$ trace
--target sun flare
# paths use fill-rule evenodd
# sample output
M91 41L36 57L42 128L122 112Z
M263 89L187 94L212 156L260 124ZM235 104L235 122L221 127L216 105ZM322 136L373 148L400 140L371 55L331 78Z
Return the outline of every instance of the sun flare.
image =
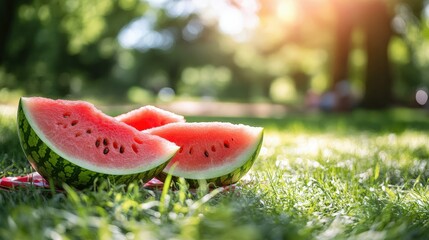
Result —
M278 1L277 6L276 14L279 20L283 22L289 23L295 21L295 20L297 16L297 5L296 1L292 0L287 0L285 1Z

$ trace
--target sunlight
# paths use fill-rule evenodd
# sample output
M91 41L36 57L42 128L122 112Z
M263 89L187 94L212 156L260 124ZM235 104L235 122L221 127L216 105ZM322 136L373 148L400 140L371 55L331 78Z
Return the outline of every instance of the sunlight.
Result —
M297 16L297 5L296 1L292 0L287 0L283 1L279 1L278 3L278 6L276 12L277 15L280 21L287 23L290 23L295 21Z
M163 9L169 16L174 18L187 17L192 14L198 14L200 21L194 19L183 29L182 34L184 40L191 41L198 37L203 30L204 26L216 25L221 32L232 37L236 40L244 40L250 31L256 28L260 22L257 13L259 8L256 0L238 0L232 1L226 0L222 1L216 0L200 1L196 0L178 1L171 2L164 0L157 1L155 0L146 1L155 9ZM156 11L149 11L143 16L134 20L123 28L118 36L118 40L121 46L125 48L131 48L143 50L155 48L162 49L169 49L174 43L174 35L169 29L159 30L154 30L154 24L156 21Z
M200 21L192 20L182 33L183 37L187 41L191 41L198 37L203 30L204 26L215 25L221 33L231 36L234 40L239 41L249 40L250 33L260 26L260 18L258 15L261 8L268 3L264 2L260 3L256 0L210 0L204 1L192 0L173 2L162 0L158 1L154 0L148 0L147 3L156 9L163 9L171 17L186 17L192 14L197 14ZM165 49L170 48L174 41L169 30L155 31L153 24L155 22L156 12L148 12L143 16L135 20L122 29L118 38L121 45L126 48L134 48L143 50L153 48ZM273 6L274 10L272 17L277 19L278 23L289 24L296 22L298 15L298 6L296 1L292 0L286 0L284 1L275 1ZM270 26L275 27L274 31L278 31L276 26Z
M259 19L257 13L259 7L256 0L251 0L243 1L245 0L227 1L211 0L211 1L198 2L200 16L206 24L217 22L218 27L220 31L237 39L241 39L245 36L247 31L254 29L259 23Z
M133 21L126 26L122 29L118 36L118 40L120 45L125 48L131 48L143 50L153 48L163 49L167 49L171 47L174 42L174 38L172 33L167 30L157 31L153 30L156 20L156 16L152 13Z
M219 22L219 27L221 31L227 34L232 35L236 35L241 33L244 29L245 28L244 23L244 17L238 9L232 8L227 8L225 11L220 13Z

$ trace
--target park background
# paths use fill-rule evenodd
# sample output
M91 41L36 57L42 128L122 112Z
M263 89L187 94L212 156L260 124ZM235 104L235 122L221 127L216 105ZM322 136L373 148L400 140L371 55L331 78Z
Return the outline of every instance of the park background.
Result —
M16 98L23 95L39 95L56 98L85 99L96 103L125 104L141 104L179 100L227 101L261 103L276 103L302 107L317 105L317 97L329 91L335 91L335 84L344 80L348 81L347 90L353 97L353 105L374 108L383 108L393 105L409 106L414 107L424 105L416 102L416 93L420 91L420 96L427 96L429 81L429 9L427 1L420 0L402 1L365 0L353 1L325 0L257 0L243 1L237 0L207 1L178 0L174 1L160 0L139 1L135 0L63 1L2 1L0 7L0 103L16 103Z

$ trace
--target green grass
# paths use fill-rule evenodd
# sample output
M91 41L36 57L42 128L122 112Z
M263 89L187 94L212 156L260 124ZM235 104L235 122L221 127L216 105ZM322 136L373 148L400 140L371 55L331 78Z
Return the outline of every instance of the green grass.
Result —
M94 190L77 191L67 187L63 192L34 188L0 191L0 239L323 239L426 239L429 234L429 114L415 110L397 109L383 112L356 111L350 114L292 114L281 119L193 117L189 121L228 121L266 127L266 131L263 148L251 171L238 185L237 190L228 192L210 191L203 188L196 191L189 191L184 184L179 184L178 190L154 191L143 189L139 185L122 186L105 184ZM14 117L0 116L0 176L21 175L32 171L19 147Z

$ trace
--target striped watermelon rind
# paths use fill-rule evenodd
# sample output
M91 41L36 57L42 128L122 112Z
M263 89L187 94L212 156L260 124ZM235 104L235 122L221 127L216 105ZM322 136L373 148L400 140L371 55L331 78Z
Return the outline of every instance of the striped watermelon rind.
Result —
M208 179L207 182L209 184L213 183L216 186L225 186L237 183L244 175L246 175L253 165L259 153L262 145L263 133L262 131L260 140L258 145L252 155L246 162L244 165L227 174L223 175L219 177ZM193 183L195 186L195 179Z
M22 148L29 162L36 171L47 180L51 180L56 186L61 187L63 183L65 183L79 189L91 187L95 183L97 179L102 180L108 180L113 183L118 184L128 184L132 182L141 181L146 182L161 173L169 161L166 162L146 171L132 174L114 175L95 172L81 167L69 161L61 156L46 145L32 128L23 110L21 101L20 99L17 116L19 140Z
M251 157L247 160L245 164L229 173L225 174L221 176L207 179L200 179L182 178L192 187L197 187L203 182L208 185L215 187L224 186L228 186L237 183L243 176L247 174L253 165L259 154L262 144L262 135L261 140L258 145ZM161 172L156 176L162 181L166 179L168 173ZM173 179L176 183L180 177L173 175Z
M253 140L255 143L254 147L250 147L249 151L243 153L244 156L239 156L244 158L236 162L239 162L243 164L233 169L228 173L225 168L219 171L214 171L220 176L210 177L201 176L195 177L188 177L193 174L183 173L178 171L172 166L169 170L163 169L165 170L156 177L164 182L168 174L171 174L173 181L177 181L179 178L183 178L191 187L198 187L201 182L204 182L210 186L226 186L237 183L243 176L247 174L253 165L258 156L263 143L264 131L261 127L260 132ZM209 173L213 175L213 172Z

